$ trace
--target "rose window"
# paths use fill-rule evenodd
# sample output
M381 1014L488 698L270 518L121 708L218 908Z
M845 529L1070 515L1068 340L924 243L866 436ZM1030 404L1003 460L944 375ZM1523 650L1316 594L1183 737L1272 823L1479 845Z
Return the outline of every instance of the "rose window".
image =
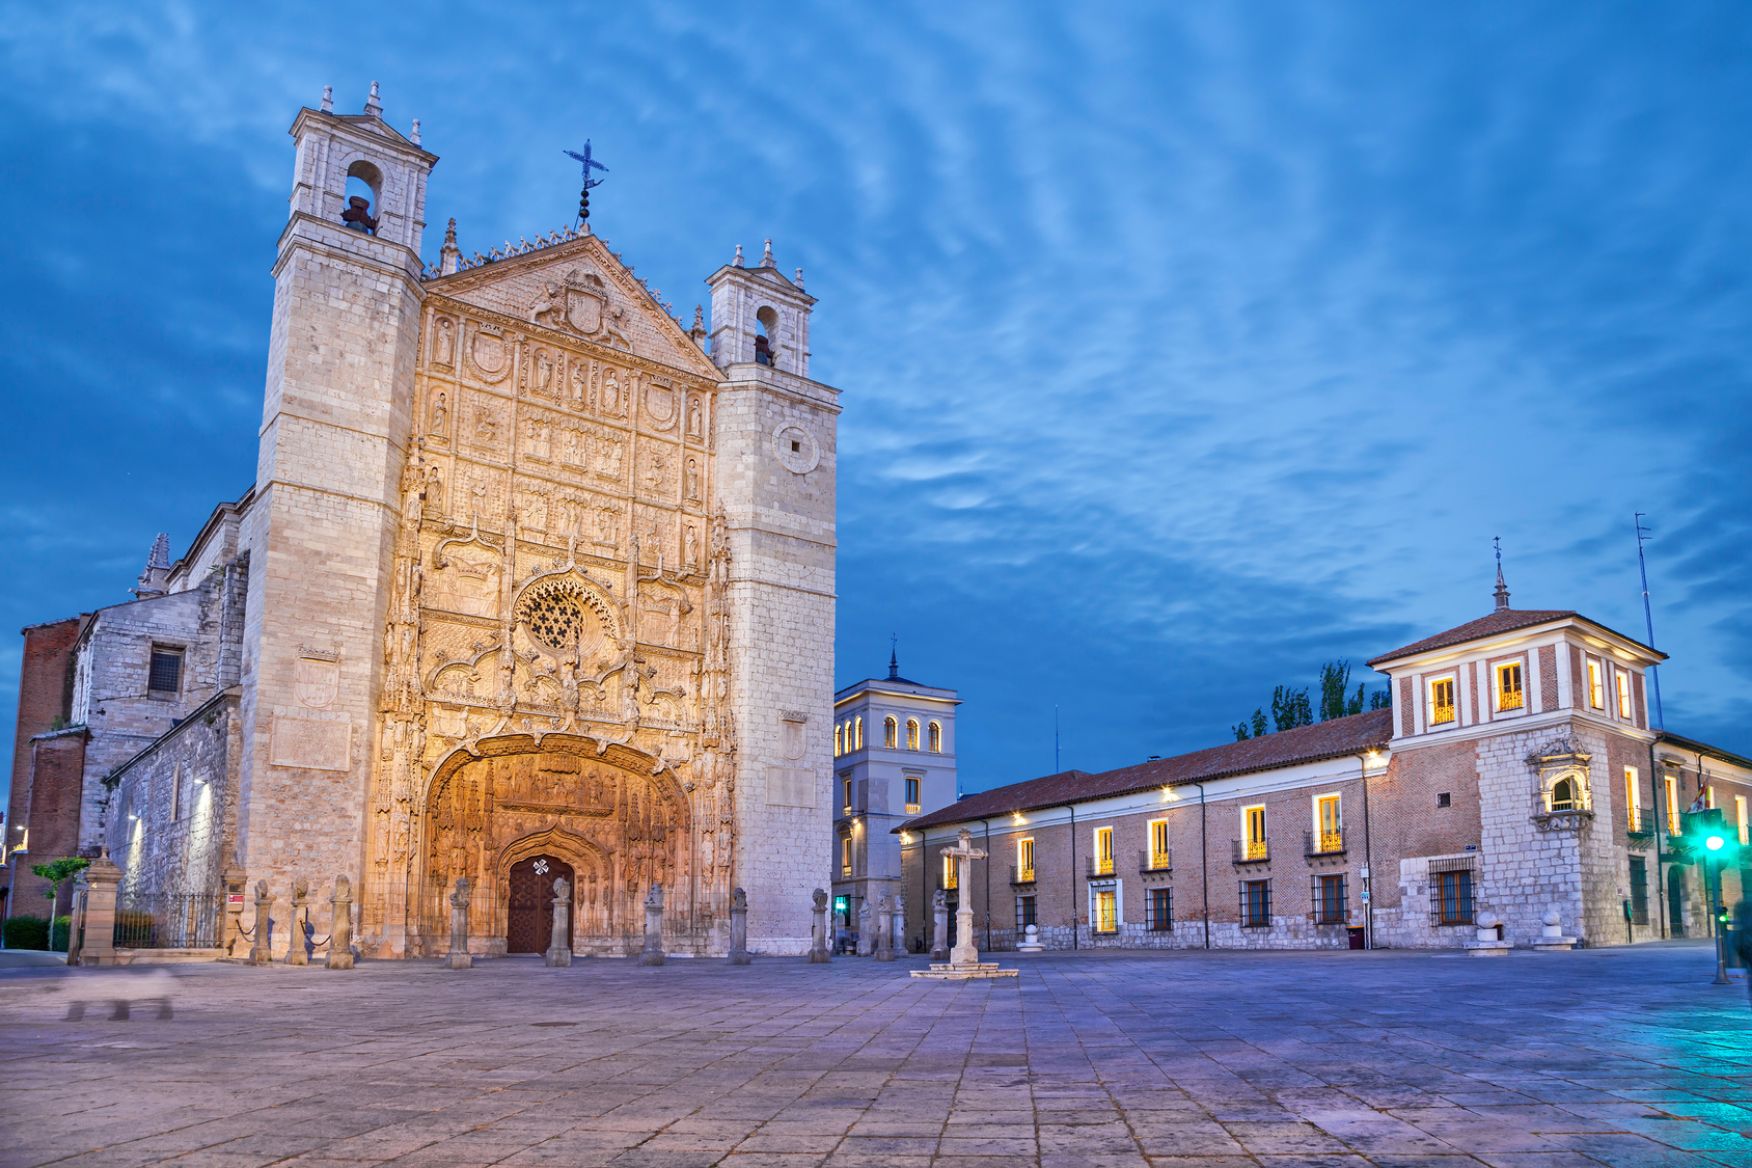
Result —
M554 653L568 655L574 652L585 633L588 618L582 590L574 581L555 581L539 587L526 596L520 607L519 617L533 639Z

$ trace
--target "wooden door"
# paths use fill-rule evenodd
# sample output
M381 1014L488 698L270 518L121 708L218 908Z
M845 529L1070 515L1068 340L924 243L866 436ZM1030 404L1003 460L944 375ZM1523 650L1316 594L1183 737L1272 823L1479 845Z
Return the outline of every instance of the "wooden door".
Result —
M576 888L574 872L571 866L552 857L537 856L519 862L511 868L507 927L507 953L545 953L552 941L554 881L562 876ZM570 946L572 939L569 917L566 944Z

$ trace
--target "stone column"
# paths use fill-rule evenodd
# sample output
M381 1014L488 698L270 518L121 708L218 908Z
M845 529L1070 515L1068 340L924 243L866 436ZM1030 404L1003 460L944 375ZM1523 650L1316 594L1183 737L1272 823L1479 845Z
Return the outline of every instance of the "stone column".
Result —
M84 895L83 938L78 959L80 966L115 965L118 961L114 941L117 892L121 875L120 869L110 861L105 850L77 876L75 888Z
M286 961L288 965L303 966L308 965L307 932L306 923L302 916L307 912L308 884L304 878L298 878L293 883L291 895Z
M332 912L329 945L325 967L334 970L348 970L354 968L354 959L351 947L352 931L352 899L349 879L343 874L336 877L331 898Z
M746 891L738 886L733 891L730 913L730 943L729 962L733 965L747 965L751 963L751 957L746 946L748 905Z
M644 942L638 963L645 966L661 966L665 959L661 936L663 912L663 893L661 884L654 884L645 902L645 921Z
M831 958L831 941L828 912L829 896L825 890L818 888L813 891L813 932L809 959L809 963L828 963Z
M254 934L249 960L251 964L266 965L271 963L271 908L273 900L266 880L258 880L255 890L255 903Z
M469 911L470 907L470 888L468 878L464 876L457 878L454 892L450 898L451 910L451 933L450 948L447 958L447 966L452 970L472 968L472 958L468 950Z
M906 941L906 922L904 893L897 892L894 897L891 927L893 952L897 955L905 955L908 951Z
M858 936L855 953L859 956L871 956L874 946L874 930L873 911L871 902L867 898L860 903L858 915Z
M930 956L932 961L942 962L947 960L949 955L946 892L940 888L932 894L933 929Z
M554 882L553 920L551 930L550 944L545 954L546 964L551 967L569 966L572 962L570 939L571 884L565 877L557 877Z
M892 911L888 895L883 893L878 899L875 924L877 932L875 944L874 956L877 961L888 962L894 961Z

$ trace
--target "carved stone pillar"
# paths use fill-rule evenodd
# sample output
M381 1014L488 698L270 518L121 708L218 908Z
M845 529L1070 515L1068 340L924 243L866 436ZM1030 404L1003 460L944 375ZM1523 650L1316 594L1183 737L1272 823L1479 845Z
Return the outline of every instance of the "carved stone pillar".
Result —
M890 962L894 960L892 913L891 903L886 893L879 896L876 914L876 936L874 956L877 961Z
M654 884L645 902L645 923L644 942L638 963L647 966L659 966L665 963L661 934L664 903L662 885Z
M457 878L454 892L450 898L451 912L451 936L447 964L452 970L472 968L472 957L468 950L470 887L467 876Z
M549 947L545 954L546 964L551 967L569 966L572 962L572 953L570 941L571 884L565 877L557 877L554 882L553 920Z
M825 890L818 888L813 891L813 920L812 941L809 956L810 963L828 963L831 958L831 945L828 912L829 897Z
M333 970L350 970L355 966L352 950L352 922L351 918L352 900L350 881L345 875L337 875L331 897L332 914L326 968Z
M948 936L948 917L945 890L939 889L934 892L932 900L933 928L930 957L932 961L946 961L949 955Z
M746 946L748 904L746 891L739 887L733 890L730 914L730 939L729 962L733 965L747 965L751 963L751 957Z
M286 961L288 965L303 966L308 965L307 926L304 916L307 911L308 883L300 877L294 881L291 894Z
M254 935L249 960L251 964L266 965L271 963L271 908L273 901L266 879L258 881L255 890L255 902Z
M77 875L75 888L84 902L83 923L72 922L83 931L78 962L81 966L115 965L117 961L114 939L117 893L121 872L104 851Z

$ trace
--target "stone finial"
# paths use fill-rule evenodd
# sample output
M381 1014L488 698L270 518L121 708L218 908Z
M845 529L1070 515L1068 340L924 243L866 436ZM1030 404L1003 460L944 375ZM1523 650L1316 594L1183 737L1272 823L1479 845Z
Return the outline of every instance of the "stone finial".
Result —
M381 119L382 111L379 83L373 79L370 85L369 93L364 108L364 113L372 118Z
M743 249L741 244L735 245L735 254L731 265L738 268L744 267Z
M1503 575L1500 537L1493 537L1493 543L1496 559L1496 580L1494 592L1495 611L1507 611L1510 607L1510 595Z
M456 242L456 220L452 216L448 221L440 253L439 270L440 275L449 275L460 269L461 254Z
M149 553L148 559L134 589L130 590L138 598L143 599L165 595L170 562L168 533L157 534Z
M794 269L794 283L801 290L804 286L804 269L800 266Z
M772 250L772 240L768 238L764 240L763 256L760 266L764 268L771 268L775 266Z
M418 118L411 121L409 139L415 145L421 145L421 122Z
M692 329L695 331L704 331L703 318L703 305L696 303L693 320Z
M333 112L333 85L324 85L320 105L321 112Z

